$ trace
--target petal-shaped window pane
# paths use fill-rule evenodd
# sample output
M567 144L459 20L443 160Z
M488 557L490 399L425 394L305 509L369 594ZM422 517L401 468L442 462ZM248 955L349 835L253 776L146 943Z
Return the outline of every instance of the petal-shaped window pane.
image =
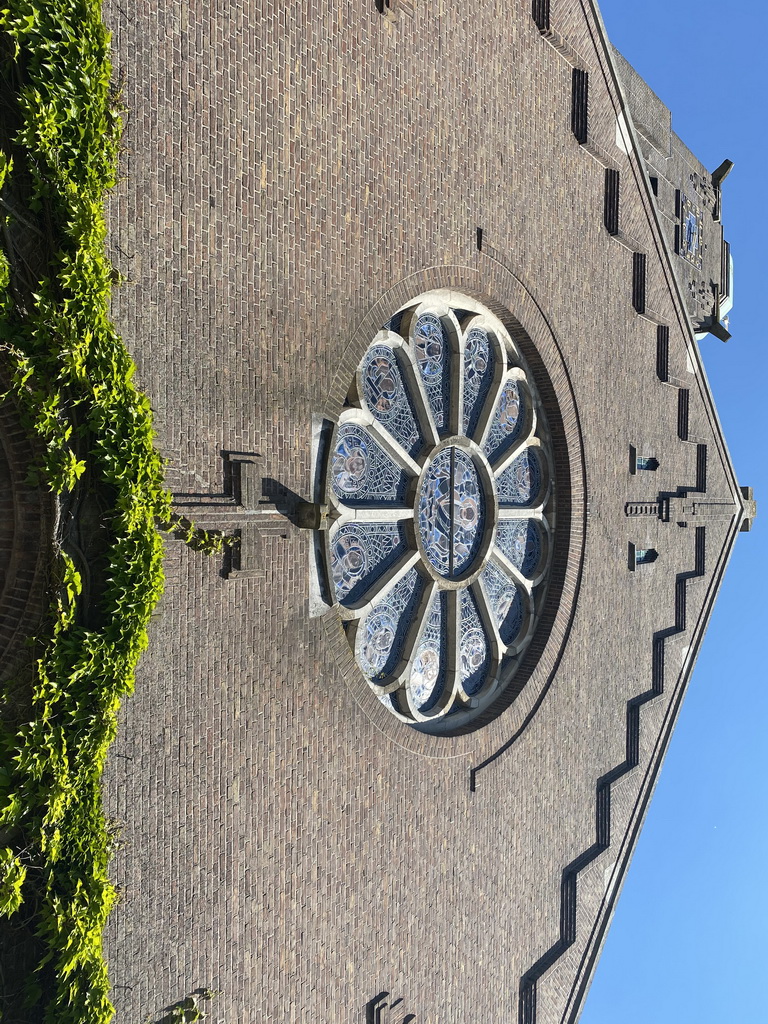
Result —
M358 660L364 672L371 681L383 681L395 668L400 658L406 637L424 588L424 578L414 569L410 569L380 603L367 616L362 625L359 639Z
M364 397L369 410L409 454L414 455L422 446L421 434L398 364L395 352L387 345L379 344L373 346L367 353L362 365L362 381Z
M454 448L453 489L453 574L463 573L474 559L482 542L485 514L483 494L476 469L472 459L459 448Z
M463 374L464 387L463 408L463 427L465 435L473 437L493 379L494 369L494 354L486 331L480 328L472 328L467 335L465 342Z
M542 478L542 471L540 457L535 448L527 448L511 462L511 463L497 478L497 492L501 506L524 507L534 504L541 490Z
M419 526L426 553L430 562L441 575L448 577L451 573L452 553L451 549L452 539L452 449L448 448L438 454L432 462L421 489L418 508Z
M450 346L448 337L440 319L432 314L424 314L418 318L414 334L415 353L424 386L437 428L440 433L446 433L449 428L450 388Z
M476 693L482 686L485 680L490 660L488 640L480 616L475 599L469 588L460 591L460 639L459 648L461 681L466 693L471 694Z
M494 461L512 445L521 432L525 419L525 395L516 380L508 380L502 390L495 408L490 429L483 449L490 461Z
M355 424L343 424L338 430L332 456L332 486L337 497L346 504L353 505L395 502L403 500L408 484L408 476L381 447L363 427Z
M493 563L489 563L480 575L489 600L502 641L509 646L519 634L523 619L523 608L522 595L514 582L497 568Z
M423 712L428 711L437 701L445 684L447 658L446 643L446 593L436 593L430 606L428 618L414 657L410 677L410 685L412 697L417 707Z
M537 568L541 559L542 547L541 530L535 520L508 520L499 522L497 527L496 542L499 548L507 558L511 564L526 576L532 576Z
M406 550L406 542L402 529L398 524L352 523L339 528L330 540L332 574L337 598L341 603L352 603L362 598L365 593Z

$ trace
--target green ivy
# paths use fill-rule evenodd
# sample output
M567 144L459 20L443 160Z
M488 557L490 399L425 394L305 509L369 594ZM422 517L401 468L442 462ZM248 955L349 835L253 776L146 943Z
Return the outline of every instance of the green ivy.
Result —
M22 887L26 877L27 870L13 850L6 847L0 849L0 916L6 916L11 917L20 907L22 903Z
M42 953L30 994L43 1020L57 1024L106 1024L113 1015L101 936L116 894L106 874L113 842L101 808L101 776L108 747L115 735L120 700L133 689L135 664L147 644L147 624L163 588L163 546L157 524L204 551L219 551L228 539L200 530L172 514L161 458L154 446L150 405L132 382L134 366L109 317L110 294L117 277L105 255L104 198L116 180L121 123L99 0L11 0L0 12L5 84L13 83L20 127L0 158L0 187L21 223L37 223L53 254L33 288L23 286L10 248L0 252L0 347L12 370L12 395L22 412L23 423L42 454L35 478L63 497L87 486L110 500L106 584L99 598L101 629L82 626L82 582L75 564L64 552L53 552L50 629L38 641L29 721L0 735L4 767L0 773L0 824L9 846L0 850L0 913L18 918L35 931Z

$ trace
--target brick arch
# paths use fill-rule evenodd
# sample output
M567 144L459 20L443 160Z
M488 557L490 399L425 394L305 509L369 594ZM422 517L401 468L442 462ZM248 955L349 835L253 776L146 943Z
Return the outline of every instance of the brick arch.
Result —
M10 680L28 660L29 654L25 641L39 626L47 607L47 584L49 572L54 514L54 497L42 487L30 482L30 470L35 460L35 446L22 426L18 409L11 398L0 401L0 684ZM6 393L8 386L7 375L0 368L0 394Z
M475 765L470 776L473 789L477 772L501 756L526 728L554 679L569 635L581 577L586 525L586 484L580 423L573 390L555 332L529 288L508 266L485 252L478 252L476 266L451 266L428 268L401 281L378 298L350 337L323 411L330 420L338 418L356 369L374 335L397 309L427 291L454 290L482 302L503 322L518 345L530 367L547 414L552 440L558 503L558 523L548 596L537 630L517 676L485 714L454 735L427 734L396 720L389 711L374 700L346 640L338 613L334 608L324 616L325 632L344 681L362 710L375 726L400 747L417 754L436 758L470 756Z

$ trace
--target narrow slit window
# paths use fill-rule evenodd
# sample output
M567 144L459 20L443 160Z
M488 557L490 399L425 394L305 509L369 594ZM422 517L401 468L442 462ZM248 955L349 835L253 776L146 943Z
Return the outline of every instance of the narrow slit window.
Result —
M586 143L588 138L588 72L578 67L573 69L572 80L572 131L580 145Z

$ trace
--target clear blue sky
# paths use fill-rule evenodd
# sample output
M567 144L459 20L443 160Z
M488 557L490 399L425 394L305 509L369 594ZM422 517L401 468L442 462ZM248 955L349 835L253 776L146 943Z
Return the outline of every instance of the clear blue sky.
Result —
M764 652L768 624L765 599L768 574L768 334L766 265L768 257L766 40L768 36L768 5L762 0L641 0L601 0L600 5L610 38L672 111L674 130L710 170L729 157L736 165L723 187L723 223L734 257L734 307L730 319L731 341L725 345L709 336L701 345L709 379L740 483L753 486L759 515L752 533L740 535L716 607L581 1020L580 1024L759 1024L768 1022L765 922L768 918L768 781L767 774L768 680Z

